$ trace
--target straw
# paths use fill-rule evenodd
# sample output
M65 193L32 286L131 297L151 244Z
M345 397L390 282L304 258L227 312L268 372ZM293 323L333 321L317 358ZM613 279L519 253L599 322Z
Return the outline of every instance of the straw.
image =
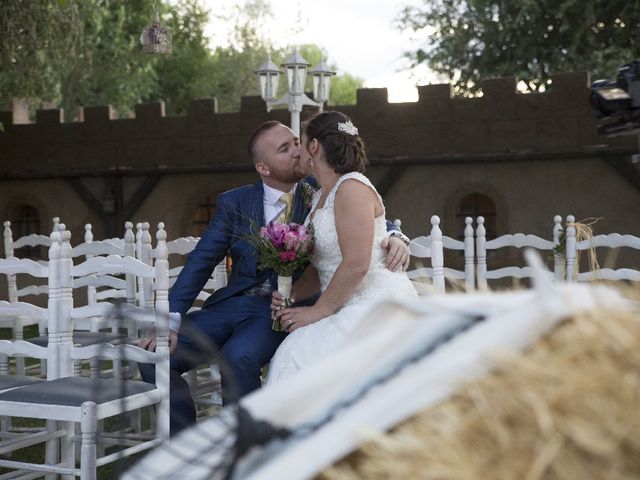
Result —
M362 432L366 443L356 452L319 475L322 480L383 479L441 479L474 480L481 479L570 480L587 478L617 480L640 479L640 318L632 313L601 309L591 314L569 319L521 355L494 354L493 358L499 366L488 376L466 384L449 400L419 414L390 433Z

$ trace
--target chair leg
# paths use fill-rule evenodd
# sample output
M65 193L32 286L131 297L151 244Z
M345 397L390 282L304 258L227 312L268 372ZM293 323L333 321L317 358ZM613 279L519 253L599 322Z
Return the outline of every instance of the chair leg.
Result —
M81 480L96 480L97 476L97 454L96 441L97 431L96 404L93 402L87 402L82 405L81 436L82 441L81 448L81 461L80 465L81 473Z
M45 463L48 465L55 465L59 463L59 440L58 438L47 441L45 447ZM47 420L47 430L52 431L57 430L59 426L57 421L51 420ZM54 480L57 476L54 474L45 474L45 480Z
M76 458L76 451L73 439L75 435L75 423L66 421L60 423L66 434L60 439L60 445L61 463L66 467L71 468L75 468ZM64 475L61 477L65 480L75 480L74 475Z

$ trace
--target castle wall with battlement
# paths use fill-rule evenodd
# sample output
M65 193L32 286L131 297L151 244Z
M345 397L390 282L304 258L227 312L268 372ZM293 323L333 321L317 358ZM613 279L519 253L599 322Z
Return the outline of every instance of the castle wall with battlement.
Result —
M640 234L640 225L631 211L638 212L640 190L615 163L637 151L637 136L604 137L597 134L598 121L589 101L589 78L585 72L553 75L551 88L542 93L518 94L514 78L483 80L481 98L453 98L449 84L420 86L418 102L389 103L385 88L359 89L355 105L331 107L350 115L365 141L371 163L367 173L383 191L388 218L402 218L404 231L413 237L425 233L431 214L440 215L444 234L459 238L463 227L458 208L462 198L471 193L485 194L495 202L498 234L521 232L550 236L554 214L603 218L596 231ZM277 119L289 125L288 110L267 111L260 97L243 97L240 112L218 113L215 99L194 100L184 116L165 116L163 103L135 105L133 118L118 118L110 106L83 107L79 121L66 122L60 109L39 110L31 124L23 108L0 112L4 131L0 133L0 213L5 219L15 205L25 202L38 208L46 228L49 216L61 216L78 240L85 222L92 222L98 239L105 219L98 206L79 194L78 181L100 201L109 191L110 181L117 179L123 203L134 200L143 183L155 178L153 185L131 210L130 221L165 221L170 237L190 234L193 214L203 196L256 181L257 177L246 155L246 141L252 130L267 119Z

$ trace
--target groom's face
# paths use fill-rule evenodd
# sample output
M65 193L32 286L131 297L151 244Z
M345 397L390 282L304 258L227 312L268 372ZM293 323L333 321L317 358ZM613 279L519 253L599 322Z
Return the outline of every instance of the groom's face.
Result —
M261 134L256 143L256 149L258 156L258 161L256 165L256 169L266 183L271 186L286 191L303 177L303 173L300 168L300 148L298 140L291 129L283 125L277 125Z

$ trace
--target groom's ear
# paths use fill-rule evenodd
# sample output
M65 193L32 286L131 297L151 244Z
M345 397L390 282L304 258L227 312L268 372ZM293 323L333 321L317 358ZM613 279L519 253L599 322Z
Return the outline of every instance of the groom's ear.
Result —
M268 167L263 162L259 162L255 164L255 168L257 172L261 175L265 176L269 176L270 174Z

